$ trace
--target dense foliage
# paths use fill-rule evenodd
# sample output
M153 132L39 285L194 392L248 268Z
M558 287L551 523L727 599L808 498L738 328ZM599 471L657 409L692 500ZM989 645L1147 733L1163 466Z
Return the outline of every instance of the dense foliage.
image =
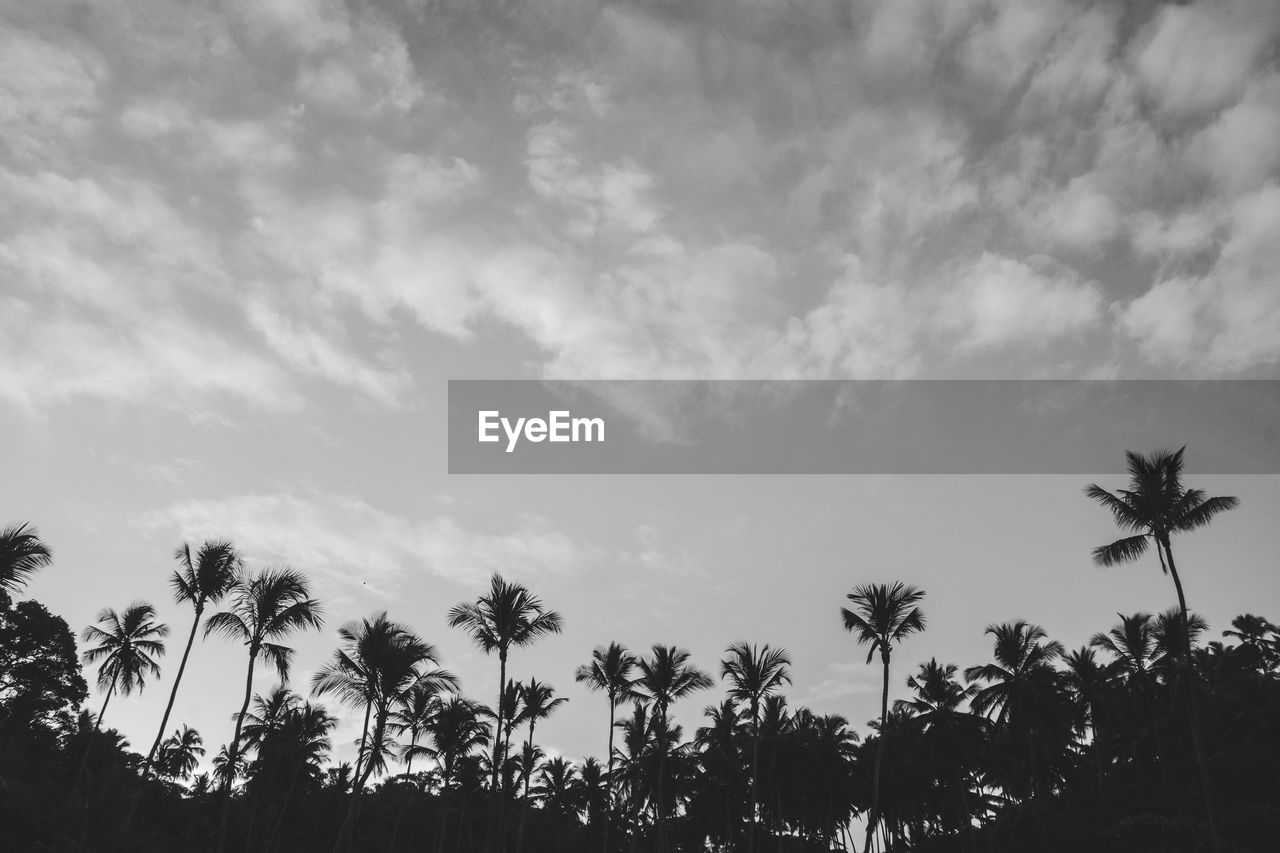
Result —
M497 660L500 690L485 702L465 696L430 644L383 612L342 626L334 655L316 669L308 696L279 686L253 689L252 659L266 659L283 675L295 665L288 636L321 625L321 611L301 573L282 569L250 572L228 542L180 552L176 599L194 606L197 627L244 642L251 660L246 683L227 685L228 711L241 705L232 742L216 749L187 726L162 727L148 761L95 714L81 707L87 692L69 627L34 601L12 602L28 575L49 565L48 551L25 525L3 533L27 538L0 546L22 564L0 567L0 819L5 849L112 851L512 851L519 853L690 851L1116 851L1273 851L1280 834L1280 629L1258 615L1240 615L1216 638L1184 601L1162 613L1126 613L1072 650L1020 618L986 627L992 651L985 661L903 663L911 635L926 629L927 592L902 583L854 586L844 607L826 605L834 629L837 614L885 679L882 713L860 734L843 718L788 704L790 656L782 649L748 643L729 645L714 670L701 669L686 650L661 643L641 653L613 644L585 653L575 676L599 695L600 735L610 754L580 761L547 756L538 744L538 726L564 702L545 681L511 678L521 648L560 632L563 619L526 588L496 576L484 596L451 609L446 619ZM1167 570L1176 570L1169 537L1206 523L1205 503L1228 510L1234 503L1180 487L1180 454L1130 458L1134 477L1119 509L1090 488L1132 536L1096 552L1100 563L1137 557L1149 536ZM140 601L87 629L85 658L108 699L155 675L167 630L151 605ZM336 718L320 701L342 705L364 723L355 766L329 761ZM673 711L708 702L694 730L676 724ZM888 702L890 684L906 687L905 698ZM204 602L226 608L205 618ZM208 750L212 770L196 774Z

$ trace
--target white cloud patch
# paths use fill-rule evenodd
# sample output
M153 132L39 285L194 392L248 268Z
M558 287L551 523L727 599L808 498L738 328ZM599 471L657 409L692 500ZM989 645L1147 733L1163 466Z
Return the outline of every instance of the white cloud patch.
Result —
M520 516L504 527L475 527L445 516L419 522L378 508L355 496L317 493L300 496L283 492L204 500L189 500L136 516L131 524L142 532L193 541L209 538L230 538L252 563L285 563L319 578L336 589L366 586L378 595L392 596L398 579L411 572L424 571L469 587L482 586L494 571L521 578L567 574L585 570L598 560L598 550L555 529L547 519L532 513Z

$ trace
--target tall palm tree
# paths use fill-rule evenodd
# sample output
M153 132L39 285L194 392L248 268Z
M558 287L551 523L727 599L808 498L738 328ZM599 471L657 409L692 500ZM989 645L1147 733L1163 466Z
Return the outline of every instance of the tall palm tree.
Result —
M223 805L217 844L218 853L225 851L227 827L229 818L232 769L241 766L240 745L242 729L252 696L254 668L260 657L274 666L282 682L287 681L293 650L279 642L299 630L318 629L323 621L321 604L310 596L309 586L304 575L292 568L268 568L252 576L239 575L230 592L230 608L216 613L207 620L204 633L206 637L216 634L241 642L249 649L243 703L237 716L233 738L228 746L227 771L221 779Z
M523 700L523 709L517 723L527 723L529 728L525 755L535 756L534 733L536 725L540 720L546 719L560 706L568 702L567 697L554 697L554 688L531 677L528 683L518 684ZM523 775L523 797L520 824L517 836L517 853L523 853L524 828L527 814L530 780L534 768L532 763L526 762L526 771Z
M334 847L335 851L343 849L349 842L354 829L354 819L361 791L375 770L385 765L388 743L388 723L392 712L418 682L427 678L437 691L456 687L456 680L450 673L425 667L439 662L436 650L407 628L388 619L385 611L358 623L349 623L338 630L345 644L313 678L313 692L320 696L333 691L344 703L365 709L365 728L346 817ZM367 729L371 718L373 722L372 732Z
M1101 566L1111 566L1136 560L1145 554L1151 542L1155 542L1162 572L1171 575L1177 593L1180 618L1184 626L1188 624L1188 610L1184 591L1171 548L1171 536L1207 526L1219 515L1240 505L1238 498L1231 496L1208 497L1203 490L1185 487L1182 482L1184 446L1175 452L1160 450L1148 455L1126 451L1129 480L1128 488L1112 493L1095 484L1085 487L1085 494L1110 511L1116 524L1131 535L1094 549L1093 560ZM1190 641L1190 631L1183 631L1187 642L1182 657L1186 673L1187 704L1212 846L1216 853L1221 850L1199 722L1194 685L1194 663Z
M525 647L550 634L559 634L562 629L562 619L557 612L545 609L540 599L521 584L506 582L499 573L492 576L489 590L473 603L459 603L448 612L449 627L463 628L479 648L487 654L497 652L499 659L498 715L492 766L492 788L497 793L503 758L500 753L501 732L504 720L502 701L506 688L506 670L509 652L512 647Z
M37 529L26 523L10 524L0 531L0 592L15 596L35 572L50 565L52 561L51 550L40 540Z
M608 840L613 809L613 797L614 737L616 709L620 705L637 697L633 673L638 662L636 657L622 645L612 641L607 647L598 647L593 651L591 663L579 666L575 673L575 681L586 684L591 691L604 692L609 702L609 723L607 751L606 792L606 803L603 834L602 849L608 851Z
M176 549L174 556L181 566L171 574L170 583L176 603L189 602L195 612L191 629L157 734L145 760L142 771L144 775L150 767L167 726L193 643L206 606L218 604L233 585L240 568L240 556L228 541L205 541L199 549L194 558L189 545L185 544Z
M759 647L743 642L729 646L721 667L721 676L730 680L729 697L747 703L752 725L752 756L750 790L750 805L751 827L748 837L747 852L753 851L757 817L757 783L759 759L759 742L760 706L763 699L779 690L784 683L790 683L789 669L791 662L786 649L772 649L767 645Z
M1186 598L1171 548L1171 537L1177 533L1187 532L1209 525L1215 517L1239 505L1238 498L1229 496L1207 497L1203 490L1186 488L1182 482L1184 447L1175 452L1159 451L1147 456L1132 451L1126 452L1130 480L1128 488L1112 493L1095 484L1085 487L1085 494L1110 511L1116 524L1133 534L1093 550L1093 559L1097 564L1108 567L1136 560L1144 555L1152 541L1156 544L1162 572L1171 575L1179 601L1179 610L1185 623L1187 616Z
M199 762L199 758L205 754L202 739L198 731L183 724L181 730L177 730L162 744L157 764L163 776L185 780L190 778Z
M845 629L856 634L858 642L869 646L867 664L879 651L883 669L883 680L880 722L883 730L888 717L888 696L891 650L911 634L925 629L925 618L918 604L926 596L923 590L899 581L892 584L867 584L856 587L845 597L853 603L853 609L842 607L841 612ZM873 776L871 808L868 817L864 853L869 853L877 821L879 817L879 789L887 737L878 737Z
M673 703L699 690L711 688L714 684L710 676L690 663L691 653L678 647L655 644L651 649L651 656L640 660L637 665L640 671L636 684L643 694L653 702L653 715L651 724L658 746L657 771L655 789L656 817L656 833L659 851L665 850L665 804L664 791L667 757L678 736L670 724L669 709Z
M115 692L130 695L136 687L141 692L148 676L159 677L160 670L157 658L164 655L165 648L162 638L169 634L169 626L155 621L155 608L147 602L132 602L121 614L108 607L98 614L98 624L85 627L82 637L84 642L96 644L82 652L82 658L86 665L101 661L97 677L98 687L107 691L94 731L99 731L108 704Z

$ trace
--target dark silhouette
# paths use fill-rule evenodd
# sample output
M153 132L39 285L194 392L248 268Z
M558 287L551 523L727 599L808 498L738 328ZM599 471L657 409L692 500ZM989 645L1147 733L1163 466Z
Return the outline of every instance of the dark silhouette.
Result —
M562 701L539 675L512 680L506 653L563 627L527 588L495 577L480 599L449 611L448 623L465 628L481 649L498 652L500 691L494 709L468 698L416 631L382 613L342 627L340 647L312 678L316 693L334 695L363 725L355 765L329 763L336 718L286 687L293 654L283 643L294 631L320 626L319 608L301 572L271 570L237 579L203 629L245 642L251 662L231 741L206 755L198 732L178 724L146 755L136 754L105 717L109 704L157 675L165 628L149 604L108 612L86 634L85 663L98 665L99 714L83 709L86 692L70 629L34 601L11 601L21 582L0 586L0 820L7 848L279 853L349 848L390 853L466 853L486 847L532 853L762 852L827 853L872 847L895 853L1050 853L1272 849L1280 817L1280 630L1262 614L1241 614L1216 633L1184 602L1155 601L1142 612L1117 614L1067 646L1026 618L989 625L990 655L966 665L932 658L899 677L900 698L890 704L891 660L904 638L924 628L920 590L901 583L856 586L841 619L882 663L881 712L861 738L843 718L787 703L791 657L783 650L742 641L727 648L719 665L724 687L687 736L674 715L685 698L716 686L688 650L659 643L641 660L617 643L599 647L575 677L609 700L607 759L557 756L541 723ZM1131 458L1135 486L1108 497L1148 513L1125 528L1134 535L1099 553L1133 557L1154 541L1170 576L1176 571L1167 539L1235 504L1181 486L1178 454ZM43 543L27 538L24 568L6 575L23 582L48 563ZM274 663L282 683L254 696L253 661Z

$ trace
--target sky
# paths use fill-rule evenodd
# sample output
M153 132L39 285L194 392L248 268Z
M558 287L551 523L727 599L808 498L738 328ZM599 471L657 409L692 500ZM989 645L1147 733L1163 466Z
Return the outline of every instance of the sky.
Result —
M513 655L512 675L547 681L572 700L538 731L550 751L602 755L606 704L573 683L572 672L600 643L681 644L713 675L724 647L743 639L788 647L795 662L790 700L864 724L875 712L878 674L840 625L839 608L854 583L902 579L925 587L929 630L903 647L892 693L918 661L985 662L987 623L1027 617L1073 648L1126 612L1169 607L1173 588L1152 563L1102 571L1088 553L1114 536L1107 515L1079 494L1094 473L1046 477L472 477L446 474L445 391L448 378L1280 378L1280 6L1269 0L1177 4L975 0L616 2L585 0L228 0L218 3L130 0L109 4L0 0L0 433L5 469L0 520L34 522L56 557L27 590L80 630L102 609L150 599L173 629L167 669L173 669L192 614L168 600L173 548L211 536L232 538L254 566L286 563L307 572L328 612L324 630L296 638L299 690L337 645L338 625L386 609L435 644L468 693L492 702L497 668L444 623L448 607L476 596L494 570L530 586L566 619L566 632ZM1177 546L1191 604L1219 630L1238 612L1280 617L1276 476L1202 477L1195 483L1244 505ZM171 723L198 727L213 752L230 736L245 665L240 647L198 642ZM146 749L169 688L168 674L139 695L113 703L106 722ZM676 714L690 731L718 689L681 704ZM344 711L337 756L350 759L359 718Z

